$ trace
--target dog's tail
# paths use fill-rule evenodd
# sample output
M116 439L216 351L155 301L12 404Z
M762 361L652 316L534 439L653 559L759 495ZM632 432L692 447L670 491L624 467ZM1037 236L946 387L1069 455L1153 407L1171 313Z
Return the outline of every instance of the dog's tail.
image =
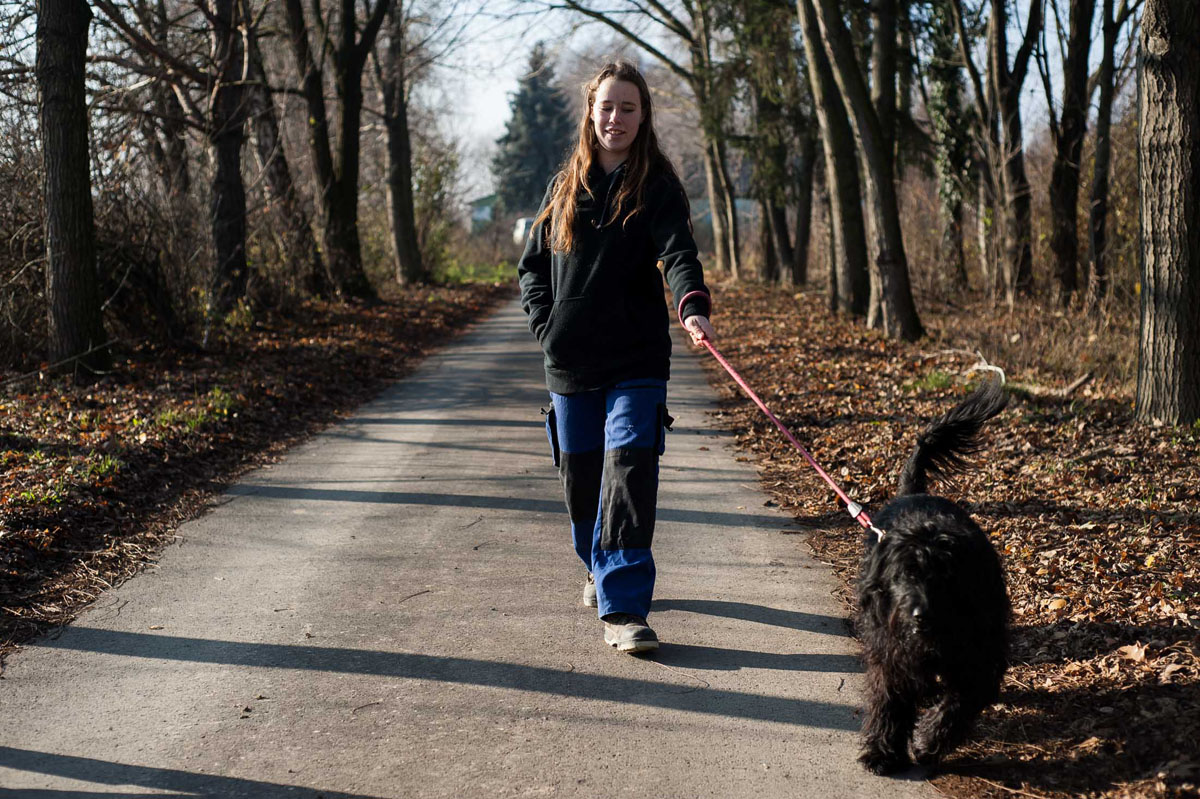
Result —
M977 436L983 424L1005 408L1008 398L1000 380L989 380L981 385L961 403L938 419L921 434L914 449L901 473L898 495L927 493L928 482L964 470L967 465L965 458L982 448Z

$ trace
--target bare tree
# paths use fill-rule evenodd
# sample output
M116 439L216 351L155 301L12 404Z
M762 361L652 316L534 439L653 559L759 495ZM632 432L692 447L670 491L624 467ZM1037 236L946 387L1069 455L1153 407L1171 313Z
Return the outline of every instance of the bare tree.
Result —
M858 168L852 129L846 109L841 99L827 55L820 43L821 37L811 0L797 0L797 12L801 24L810 84L822 142L825 170L825 181L830 217L830 305L851 315L866 316L869 300L869 283L868 262Z
M958 57L957 38L952 11L945 0L931 3L928 31L931 51L928 72L930 87L927 105L932 125L935 150L935 163L942 233L938 254L941 279L959 288L968 286L964 255L964 194L968 183L970 152L970 137L962 100L962 68Z
M139 56L134 60L111 55L107 59L169 86L187 122L205 134L214 166L211 188L209 219L214 251L214 262L209 285L210 311L219 317L245 296L250 275L246 255L246 210L245 191L241 173L241 153L245 138L245 51L242 31L246 25L237 0L201 0L177 16L177 25L198 14L204 19L209 45L207 56L178 53L169 38L171 32L160 3L158 12L145 0L138 0L128 6L132 19L126 15L125 6L118 6L111 0L94 0L97 7L128 46Z
M97 286L95 237L89 173L88 127L85 94L84 71L88 33L92 14L85 0L38 0L36 25L37 47L35 70L39 87L39 111L44 172L46 265L46 291L49 327L49 358L55 362L67 361L91 371L106 369L109 361Z
M958 34L960 54L972 86L977 114L975 135L983 166L980 200L977 216L986 220L989 207L1000 207L1004 213L997 215L1005 252L1000 271L1007 304L1012 307L1017 294L1029 294L1032 290L1032 234L1031 193L1025 166L1020 94L1042 25L1042 0L1033 1L1020 47L1010 69L1008 51L1008 0L990 0L992 12L987 24L987 67L986 82L971 53L972 39L966 27L963 0L949 0Z
M395 0L385 23L386 47L383 53L376 52L377 78L383 102L383 116L386 134L387 170L387 197L396 279L402 285L423 282L429 277L422 262L417 233L413 192L412 144L410 135L408 106L413 74L422 66L413 62L411 51L421 49L419 41L415 47L409 41L410 20L406 17L404 0Z
M855 49L838 0L818 0L813 6L842 100L850 110L859 146L858 151L866 178L868 217L871 225L872 269L871 307L868 312L868 324L881 327L886 335L911 340L919 339L924 333L913 299L901 228L895 184L895 152L894 147L896 104L895 85L897 0L879 0L873 5L874 29L871 61L873 86L870 91L856 56Z
M1068 306L1078 287L1078 247L1077 210L1080 175L1080 162L1088 112L1088 94L1087 89L1092 22L1095 14L1095 0L1069 0L1069 29L1062 62L1063 92L1060 112L1056 114L1047 52L1044 45L1038 58L1039 69L1046 92L1050 128L1055 150L1049 193L1051 220L1050 246L1054 262L1055 292L1060 305ZM1063 26L1058 0L1048 0L1060 34L1060 49Z
M336 14L325 8L320 0L310 0L310 13L307 17L300 0L284 0L284 10L292 47L301 77L301 91L307 107L310 150L316 183L323 254L337 291L344 296L370 300L376 296L363 267L358 226L358 203L360 148L360 126L363 107L362 80L366 62L391 5L391 0L364 0L366 15L360 28L354 0L336 0ZM328 66L328 81L333 90L338 138L334 142L325 95Z
M255 153L259 167L262 171L266 196L277 221L271 231L283 256L298 274L300 284L310 293L317 296L328 296L332 290L331 282L312 230L310 214L296 187L280 128L279 117L259 43L257 25L246 24L246 38L248 78L245 95L248 116L255 146ZM243 16L249 21L252 17L249 0L243 0Z
M1192 0L1147 0L1142 21L1138 126L1142 276L1140 340L1136 408L1136 418L1143 423L1191 424L1200 417L1200 244L1196 228L1200 215L1200 62L1200 7Z
M1010 69L1008 63L1008 0L992 0L992 12L989 24L989 79L992 84L1003 134L1001 150L1005 218L1003 230L1006 254L1004 283L1009 305L1013 304L1013 294L1031 294L1033 285L1031 192L1025 166L1020 94L1042 24L1042 0L1032 2L1023 40Z
M1102 57L1094 82L1100 91L1097 112L1095 150L1089 212L1088 277L1085 307L1094 311L1107 295L1109 282L1107 226L1109 197L1109 178L1112 146L1111 133L1113 103L1117 90L1116 46L1120 31L1141 5L1141 0L1122 0L1121 5L1114 15L1114 0L1103 0L1102 17ZM1126 59L1135 49L1132 45L1126 48Z
M208 9L211 27L212 59L215 68L212 107L208 134L215 161L210 213L216 258L211 294L217 313L227 312L246 293L248 274L245 248L246 238L246 202L242 173L242 150L245 140L246 109L243 101L245 89L245 58L244 43L240 31L245 25L238 0L213 0Z

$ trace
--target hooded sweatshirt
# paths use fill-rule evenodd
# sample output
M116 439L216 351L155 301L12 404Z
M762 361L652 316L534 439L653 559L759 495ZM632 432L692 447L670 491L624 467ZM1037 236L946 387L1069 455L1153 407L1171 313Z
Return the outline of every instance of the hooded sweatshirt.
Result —
M522 306L528 316L529 328L542 345L547 387L556 394L569 394L611 386L624 380L648 378L668 379L671 344L663 286L664 275L674 298L674 307L681 320L695 314L710 316L711 300L704 282L683 188L673 176L659 169L647 178L644 208L626 222L614 218L612 205L625 172L623 164L607 175L595 164L587 176L592 192L582 190L577 202L574 246L570 252L553 252L549 245L550 219L544 220L532 229L518 267ZM552 179L538 212L539 217L549 201L554 184Z

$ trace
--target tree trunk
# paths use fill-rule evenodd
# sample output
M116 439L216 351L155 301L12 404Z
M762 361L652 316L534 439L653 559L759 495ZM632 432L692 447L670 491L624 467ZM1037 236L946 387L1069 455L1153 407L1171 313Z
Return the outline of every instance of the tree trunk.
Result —
M735 186L728 172L725 144L721 135L714 135L709 144L713 151L713 158L716 169L716 187L721 196L721 204L725 216L724 223L731 275L737 280L740 272L740 242L739 223L737 215Z
M830 281L831 303L841 312L865 317L869 299L869 271L860 187L853 132L827 57L824 50L812 0L797 0L797 10L801 24L811 86L824 152L826 189L829 195L832 275L837 278Z
M1108 289L1107 219L1111 152L1111 128L1113 97L1115 93L1115 51L1119 26L1113 18L1114 0L1103 0L1103 50L1098 72L1099 98L1097 114L1095 150L1089 213L1088 277L1085 307L1090 311L1096 310L1106 297Z
M924 332L913 300L899 217L898 201L894 181L894 162L891 140L884 138L883 128L855 56L854 48L836 0L818 0L814 7L837 85L844 102L849 109L860 146L860 154L867 177L867 202L872 223L872 236L880 303L880 324L886 335L912 341L921 337ZM875 36L894 39L894 30L889 34L877 27ZM877 79L885 82L890 80L886 74L877 71ZM894 108L884 116L894 115Z
M326 196L331 200L325 212L330 228L331 249L328 257L333 263L333 272L344 294L358 299L373 300L377 295L368 280L363 266L358 228L358 184L360 157L360 132L363 101L362 78L365 61L356 52L334 60L334 83L337 100L339 138L335 166L335 182ZM347 12L353 14L353 2Z
M792 265L794 257L785 205L788 156L784 141L782 108L760 84L755 82L755 144L752 153L754 159L753 182L759 197L761 212L773 256L771 281L792 286Z
M712 61L712 44L710 36L710 20L711 10L705 2L690 5L694 35L689 50L692 68L692 87L698 106L706 152L706 166L714 235L720 230L725 240L718 248L718 252L726 257L725 263L732 278L738 280L740 269L740 240L735 187L728 172L726 155L724 122L727 114L728 99L715 83L716 68ZM717 223L718 212L724 217Z
M327 297L331 292L330 281L312 229L310 217L296 189L279 128L277 112L271 94L256 36L252 30L248 36L248 59L249 79L246 92L246 103L252 127L258 164L264 175L265 192L278 222L273 232L287 261L297 271L300 285L310 294Z
M966 129L968 117L963 113L961 69L957 62L956 32L951 12L946 1L932 5L929 35L932 49L928 71L930 82L929 112L933 129L940 223L942 232L938 255L938 273L942 282L956 289L967 288L963 241L963 187L968 183L969 146Z
M791 268L795 258L789 230L786 208L780 203L772 201L766 204L765 213L773 252L777 255L776 275L775 280L789 286L795 285L794 280L794 275Z
M1005 287L1007 304L1012 307L1016 295L1029 296L1033 291L1031 191L1025 167L1020 101L1020 95L1037 32L1040 28L1042 3L1036 1L1031 5L1025 38L1010 70L1008 66L1007 41L1007 0L993 0L989 31L990 74L1000 114L1003 136L999 158L1003 165L1005 264Z
M367 55L373 44L389 0L378 0L360 40L356 41L355 5L352 0L341 0L337 29L328 38L339 140L334 150L323 92L324 80L322 67L315 59L309 46L307 26L300 0L285 0L284 7L291 43L301 74L301 91L306 100L322 247L328 269L339 295L373 301L377 296L363 269L357 224L358 220L359 136L363 100L361 83ZM313 0L314 12L320 12L320 2Z
M840 311L839 300L842 294L839 287L840 276L838 272L836 260L836 239L834 231L834 213L831 193L827 187L827 183L823 181L821 193L822 206L824 210L827 260L827 271L829 283L828 300L829 310L833 313Z
M90 181L88 131L84 76L88 30L92 14L85 0L38 0L37 6L35 70L39 89L39 114L44 174L46 265L46 295L48 310L49 343L48 359L54 363L74 359L63 367L69 372L79 367L92 372L107 369L110 363L102 321L96 267L95 236Z
M709 202L709 214L712 228L715 266L717 270L727 272L736 280L738 277L735 262L731 256L726 225L727 215L724 206L724 197L718 188L718 168L716 164L713 149L706 143L703 151L706 183L706 191Z
M1140 76L1138 135L1142 277L1140 334L1136 416L1140 422L1189 425L1200 417L1200 225L1200 93L1200 9L1194 0L1147 0L1143 14L1140 41Z
M389 17L389 40L387 52L388 62L384 68L382 86L388 162L387 177L387 200L396 279L402 286L426 282L429 276L423 263L416 230L413 188L412 152L408 118L407 74L402 1L398 0Z
M1095 8L1094 0L1071 0L1067 54L1063 64L1064 91L1049 192L1051 219L1050 247L1054 260L1057 299L1062 306L1067 307L1078 288L1078 234L1077 227L1080 161L1088 111L1087 85L1092 22Z
M979 252L980 268L983 285L989 298L994 300L998 281L998 263L995 228L996 214L996 194L990 183L990 171L985 167L980 167L978 178L976 208L976 241Z
M760 211L759 226L759 240L762 257L759 274L760 280L764 283L770 285L779 284L781 275L780 262L777 250L777 244L774 235L771 207L766 199L760 198L758 202Z
M218 72L210 113L209 141L215 166L211 189L210 216L215 258L211 287L211 310L220 316L226 313L245 297L249 278L245 251L246 231L246 210L244 186L241 173L241 152L245 137L243 54L238 4L233 0L214 0L211 6L213 56Z
M812 226L814 168L816 163L816 137L810 127L801 137L800 142L796 178L796 228L791 267L791 284L797 287L808 283L808 257Z

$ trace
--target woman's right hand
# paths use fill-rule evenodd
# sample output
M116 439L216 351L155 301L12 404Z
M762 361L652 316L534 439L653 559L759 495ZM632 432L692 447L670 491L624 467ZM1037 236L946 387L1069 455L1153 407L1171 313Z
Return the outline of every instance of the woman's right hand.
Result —
M707 340L711 342L715 339L715 333L707 317L698 315L692 315L683 320L683 325L690 335L695 346L702 346L702 341Z

